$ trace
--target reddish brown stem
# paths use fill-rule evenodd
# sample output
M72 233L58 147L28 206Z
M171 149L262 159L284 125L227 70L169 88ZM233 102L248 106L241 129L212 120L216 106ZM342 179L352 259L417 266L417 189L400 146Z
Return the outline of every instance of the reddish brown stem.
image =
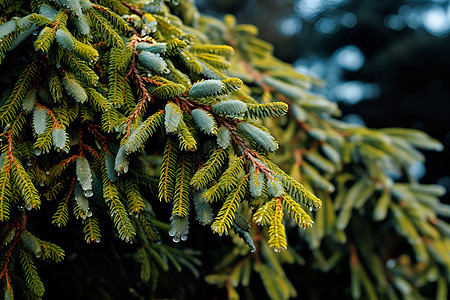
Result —
M61 125L57 122L56 118L53 113L50 109L46 107L41 104L36 100L35 103L37 107L41 109L45 109L50 116L51 116L53 123L52 131L55 127L58 129L62 128L61 127Z
M244 139L237 134L233 128L233 125L235 125L235 122L227 119L222 118L221 122L229 131L232 139L235 144L239 146L244 150L244 154L252 163L254 168L259 170L265 174L267 178L273 178L272 173L274 172L258 160L261 158L257 153L250 148L244 140Z
M125 6L132 12L140 16L141 18L144 14L144 12L143 12L136 6L129 3L125 1L121 1L121 3Z
M5 277L7 288L10 289L12 288L11 285L9 273L9 269L8 267L12 253L15 247L19 240L19 235L23 227L17 220L13 226L15 230L15 234L10 245L5 257L5 262L4 267L1 273L0 274L0 279L4 277Z
M89 122L88 124L87 122L88 129L102 145L104 149L108 152L108 145L107 138L101 133L101 129L100 125L94 124Z
M145 105L149 101L156 101L149 93L145 85L145 81L139 74L136 64L136 60L137 54L136 47L137 43L144 40L140 37L135 34L129 44L133 52L128 71L126 75L124 81L129 75L135 80L137 85L139 89L142 94L142 100L138 104L132 114L126 121L127 126L126 127L127 135L125 136L129 137L130 133L130 128L131 124L140 114Z

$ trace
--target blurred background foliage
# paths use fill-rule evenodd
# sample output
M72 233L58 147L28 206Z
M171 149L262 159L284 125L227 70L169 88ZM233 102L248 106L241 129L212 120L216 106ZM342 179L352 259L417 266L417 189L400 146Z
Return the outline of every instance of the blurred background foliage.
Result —
M274 44L274 56L294 65L297 70L323 79L326 85L314 87L314 91L339 104L345 121L373 128L394 127L404 127L422 130L441 141L445 147L443 152L425 151L426 163L416 162L412 167L411 174L422 183L438 183L450 190L450 123L449 119L450 105L449 71L450 63L450 2L445 0L423 1L406 0L378 1L363 0L359 1L343 0L287 0L283 1L249 0L231 1L196 1L200 11L221 18L228 13L235 15L239 23L252 23L259 29L259 37ZM362 276L348 273L357 272L338 264L331 271L313 272L308 268L308 277L297 266L285 266L285 270L298 292L298 299L327 299L331 297L342 297L345 290L356 299L359 293L349 286L345 278ZM386 237L384 247L393 254L401 248L392 237ZM433 288L422 290L422 295L433 299L441 297ZM440 199L445 203L450 203L450 197L448 193ZM359 241L360 245L374 242L376 238ZM386 229L380 224L379 233L388 235ZM296 244L297 249L302 249L302 244L291 240L290 244ZM362 236L357 231L353 223L353 236ZM410 265L400 257L399 264ZM326 289L321 289L321 282L327 282ZM416 294L409 297L422 297ZM370 293L362 297L371 297Z
M238 23L251 23L259 28L259 37L274 44L274 56L294 65L296 69L322 78L326 85L322 87L316 87L315 91L339 103L345 121L365 125L370 128L395 127L415 128L424 131L444 144L444 152L426 152L426 167L418 162L414 167L417 178L426 183L438 183L450 190L450 85L450 2L446 0L384 0L380 1L362 0L285 0L278 1L260 0L197 0L196 4L203 13L220 17L227 13L235 14ZM449 204L449 193L441 199Z

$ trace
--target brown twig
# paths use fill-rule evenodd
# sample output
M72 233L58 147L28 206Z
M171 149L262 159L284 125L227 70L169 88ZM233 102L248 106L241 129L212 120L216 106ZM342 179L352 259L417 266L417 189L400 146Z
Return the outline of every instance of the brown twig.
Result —
M140 10L137 6L131 4L125 1L121 1L121 3L125 6L132 12L142 17L144 14L144 12Z
M52 130L56 127L58 129L62 128L61 127L61 126L56 119L56 118L51 110L48 108L37 102L39 101L35 100L35 102L36 106L40 109L45 109L50 116L51 116L53 123Z
M1 273L0 274L0 279L4 277L5 277L6 282L8 290L12 288L10 280L9 271L8 267L12 253L14 249L20 238L19 237L21 230L23 230L23 227L17 220L13 226L15 230L15 234L13 238L9 248L6 254L5 259L4 267Z
M259 170L265 174L267 178L273 178L272 173L275 173L260 161L260 156L254 151L250 148L242 137L237 134L233 127L237 124L234 120L230 120L225 118L221 118L221 124L229 130L231 137L234 143L239 146L244 150L244 154L252 163L254 168Z
M133 51L131 60L129 65L129 69L126 76L125 76L124 80L129 76L135 79L138 88L142 94L142 100L138 104L130 117L128 117L126 121L126 125L127 137L129 137L131 124L134 119L138 118L142 110L147 102L150 101L154 102L154 99L147 90L145 85L145 81L139 74L136 64L136 58L137 54L136 47L137 43L143 41L141 37L134 35L131 40L129 44Z
M92 133L97 140L99 140L106 152L107 151L108 153L108 144L107 139L101 132L101 126L97 124L94 124L90 122L88 122L87 125L88 130Z
M8 147L7 152L9 160L9 163L7 167L7 171L9 172L13 161L17 169L19 167L13 155L14 145L13 147L12 135L12 131L17 121L19 120L22 113L22 111L17 117L15 121L11 126L7 133Z

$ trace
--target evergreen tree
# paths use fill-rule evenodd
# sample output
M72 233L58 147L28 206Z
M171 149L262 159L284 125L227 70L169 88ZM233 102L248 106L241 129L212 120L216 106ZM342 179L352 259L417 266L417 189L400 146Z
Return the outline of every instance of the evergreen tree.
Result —
M42 224L53 223L52 233L74 223L86 243L102 243L103 236L122 240L140 270L143 288L132 293L152 296L164 280L180 294L171 294L176 298L189 297L163 273L172 270L203 275L198 256L172 243L192 239L191 248L203 248L195 242L205 240L196 223L210 227L209 235L231 235L234 247L231 251L224 251L223 245L206 240L222 260L203 261L205 265L215 263L215 273L205 276L206 283L226 288L229 298L236 299L243 287L263 285L271 299L295 298L299 293L285 270L287 264L303 264L303 275L341 271L346 277L340 280L350 288L340 287L354 298L383 298L418 297L431 294L446 300L450 263L450 226L442 217L450 217L450 208L437 198L445 192L441 186L419 184L410 173L411 166L424 157L417 149L441 150L440 144L422 132L399 128L373 130L339 121L339 109L336 104L311 93L310 88L321 80L295 72L292 66L273 58L271 45L257 38L257 28L238 24L231 15L222 20L200 15L191 1L45 0L18 1L0 0L0 62L1 76L0 116L2 143L0 161L0 277L3 298L22 297L32 299L44 298L45 287L39 275L40 261L62 262L66 254L56 241L46 239L50 232ZM64 234L64 240L79 240L78 234ZM288 247L287 236L294 242ZM330 283L318 281L325 288ZM84 245L81 251L93 249Z

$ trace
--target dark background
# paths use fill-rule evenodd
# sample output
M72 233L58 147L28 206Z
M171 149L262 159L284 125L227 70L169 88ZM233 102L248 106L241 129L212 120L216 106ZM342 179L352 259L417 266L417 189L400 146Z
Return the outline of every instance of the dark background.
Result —
M425 165L417 164L416 173L423 183L440 183L450 190L450 5L448 0L413 1L405 0L280 0L203 0L196 2L202 12L220 17L227 13L234 13L239 23L255 24L259 29L259 37L275 45L275 56L287 62L293 63L299 70L310 72L324 79L327 87L316 90L331 100L338 101L345 119L350 122L363 123L372 128L393 127L403 127L421 129L444 144L445 150L441 152L424 151L427 159ZM450 199L448 192L443 201L448 203Z

